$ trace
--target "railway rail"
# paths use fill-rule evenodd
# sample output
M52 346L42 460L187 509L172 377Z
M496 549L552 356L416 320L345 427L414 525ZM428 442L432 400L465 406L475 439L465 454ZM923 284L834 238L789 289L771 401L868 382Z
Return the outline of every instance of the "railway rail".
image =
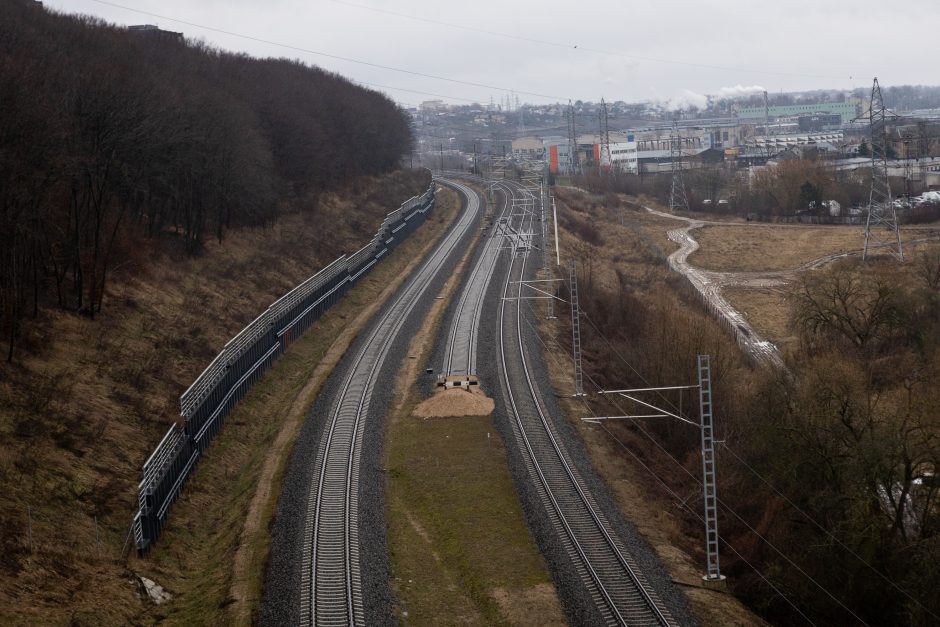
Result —
M649 584L602 511L573 463L542 401L529 366L523 328L524 281L530 269L527 264L531 248L527 243L528 237L511 238L513 249L503 288L498 320L499 363L512 430L520 449L525 466L553 529L603 621L610 625L677 625L665 605ZM531 210L510 218L517 226L513 229L520 234L533 234L532 224L535 211ZM512 185L512 193L532 194L520 186Z
M439 181L459 191L468 198L467 206L459 220L376 323L356 354L334 402L316 454L312 485L309 492L304 533L301 577L300 616L303 625L362 625L366 622L363 598L359 538L359 470L364 429L369 419L370 403L377 377L395 339L410 313L450 255L454 254L459 242L476 221L480 208L477 194L459 182Z
M484 298L490 284L500 251L505 227L504 221L509 210L509 191L503 190L503 203L492 232L485 242L483 251L478 257L459 299L446 346L442 371L445 377L463 377L467 379L476 375L477 341ZM502 189L502 185L497 186Z

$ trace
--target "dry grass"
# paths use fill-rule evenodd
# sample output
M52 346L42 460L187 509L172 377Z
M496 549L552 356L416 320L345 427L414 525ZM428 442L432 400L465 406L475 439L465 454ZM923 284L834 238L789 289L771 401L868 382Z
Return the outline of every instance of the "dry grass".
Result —
M828 255L861 250L864 244L864 226L766 226L709 226L693 231L693 235L700 244L700 249L690 256L689 261L694 266L713 271L779 271L796 269L802 265ZM902 230L902 241L907 242L926 236L924 230Z
M599 287L616 290L619 284L618 270L632 281L647 285L667 278L671 274L664 260L677 246L664 235L667 230L681 224L629 206L606 207L600 197L567 189L556 189L555 193L559 227L560 248L564 265L566 257L576 257L581 268ZM577 235L585 222L600 233L600 239L594 243L585 241Z
M707 226L692 233L700 245L700 249L690 256L689 263L700 268L718 271L775 271L795 269L801 265L831 254L860 250L863 244L864 228L856 226Z
M743 288L727 287L722 289L722 293L735 309L741 313L762 337L774 343L784 356L798 347L798 337L789 326L791 311L787 288Z
M580 420L589 410L569 396L574 387L570 358L566 348L570 331L560 320L540 322L540 336L546 340L543 346L553 387L563 409L583 440L593 465L611 491L618 506L658 554L671 578L680 584L695 616L705 625L758 625L763 623L733 596L699 587L703 558L699 522L672 501L657 479L639 464L640 459L675 489L689 496L676 476L681 473L668 458L659 454L645 437L621 424L608 425L614 437L600 426L593 426ZM685 284L663 261L675 248L664 233L682 223L641 212L624 211L624 226L620 226L620 210L599 206L600 197L565 190L557 194L564 199L564 209L590 215L606 239L601 246L587 245L563 227L560 233L563 256L579 258L582 270L579 288L588 280L616 292L620 276L629 277L630 289L637 290L641 297L657 295L673 299L675 307L684 307L675 290ZM561 338L561 345L552 338ZM564 216L558 220L564 226Z
M94 321L57 311L44 312L38 324L31 325L21 362L0 371L0 536L0 623L123 624L150 620L166 612L142 603L131 572L119 558L134 508L141 464L176 415L178 396L228 339L284 291L333 258L336 249L356 250L381 220L385 209L367 197L374 192L370 183L359 196L325 198L321 215L333 215L335 238L323 245L309 245L323 239L322 228L307 214L286 215L272 230L232 232L222 245L212 242L201 257L175 259L163 254L145 270L123 269L110 285L101 317ZM210 508L230 506L229 494L210 499L203 475L222 454L241 455L250 466L258 453L248 443L219 441L208 454L187 493L207 509L204 524L180 525L181 534L212 533L203 549L218 556L217 565L230 557L232 546L219 542L232 521ZM236 493L250 493L250 484L241 467L228 469L230 481L221 483ZM203 589L224 589L225 574L207 568L197 576ZM165 542L164 569L187 568L186 556ZM29 553L27 506L32 510L33 553ZM255 418L229 418L232 431ZM208 602L204 612L218 611L219 603Z

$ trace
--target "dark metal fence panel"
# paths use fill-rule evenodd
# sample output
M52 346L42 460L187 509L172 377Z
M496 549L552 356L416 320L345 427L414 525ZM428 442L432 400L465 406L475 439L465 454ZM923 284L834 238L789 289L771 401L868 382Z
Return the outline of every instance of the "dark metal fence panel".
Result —
M145 552L154 544L166 522L171 505L178 497L187 478L212 440L222 427L225 417L291 342L295 340L358 280L419 225L434 206L435 188L433 182L426 192L408 200L387 216L370 242L350 257L343 255L277 300L263 313L232 338L180 398L180 421L171 427L143 466L142 479L138 487L138 510L134 518L134 536L138 551Z

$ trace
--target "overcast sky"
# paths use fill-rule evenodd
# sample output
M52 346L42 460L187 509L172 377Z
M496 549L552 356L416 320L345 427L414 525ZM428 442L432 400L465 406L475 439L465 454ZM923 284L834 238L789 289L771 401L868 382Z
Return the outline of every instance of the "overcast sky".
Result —
M117 24L155 24L228 50L243 51L253 55L297 58L375 87L407 106L440 97L452 102L499 100L514 89L521 101L537 104L562 100L671 100L677 104L701 104L702 95L765 89L771 92L868 86L875 75L883 85L940 83L936 43L940 24L940 0L906 0L902 3L864 0L596 0L592 2L545 0L476 0L456 3L443 0L349 0L115 0L45 0L45 6L62 12L91 14ZM342 60L335 56L478 85L468 85Z

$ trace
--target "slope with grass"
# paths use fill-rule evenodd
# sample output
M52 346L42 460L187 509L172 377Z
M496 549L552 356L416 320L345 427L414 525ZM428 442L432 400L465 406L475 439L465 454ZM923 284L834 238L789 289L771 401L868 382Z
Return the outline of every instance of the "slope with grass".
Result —
M0 368L0 521L0 622L31 622L107 624L125 623L168 612L142 603L133 579L135 563L130 570L121 558L135 502L140 466L178 412L178 397L226 341L277 297L343 252L356 250L371 236L386 212L427 186L426 173L401 172L357 182L356 188L324 197L316 214L290 213L268 230L235 230L221 244L211 243L199 258L154 248L148 268L126 267L116 274L106 295L109 304L95 320L56 310L41 312L19 362ZM254 446L275 431L277 422L261 424L256 413L266 402L249 399L229 421L233 430L245 429L246 441L220 439L209 451L204 467L229 454L245 460L246 466L222 464L214 473L201 467L191 488L197 506L189 519L182 513L177 528L172 522L167 537L206 537L206 547L218 549L218 569L192 571L193 547L169 540L159 549L158 572L175 572L179 582L197 578L210 588L227 590L230 545L212 546L226 536L220 532L234 523L230 517L215 515L211 507L229 506L232 495L250 498L253 483L241 473L259 462ZM347 308L330 312L333 328L341 330L359 308L373 302L421 249L420 240L426 242L444 229L445 218L435 217L362 287L372 291L350 296ZM315 346L306 357L289 353L272 373L302 384L293 367L299 358L308 372L329 344L313 334ZM210 616L226 603L225 593L201 610ZM329 238L324 237L323 223L331 225ZM256 398L275 393L261 388ZM228 496L213 492L223 486ZM331 342L337 331L327 330Z

